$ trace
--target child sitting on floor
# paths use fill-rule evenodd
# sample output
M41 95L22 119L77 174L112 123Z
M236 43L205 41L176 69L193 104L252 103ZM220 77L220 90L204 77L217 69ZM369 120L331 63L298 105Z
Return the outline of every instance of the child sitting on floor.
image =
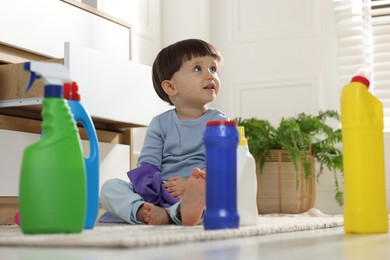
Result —
M227 116L219 110L207 107L208 103L214 101L220 90L220 81L218 75L218 67L223 58L215 47L205 41L197 39L188 39L173 44L161 50L154 62L152 70L154 88L160 98L175 107L174 108L154 117L148 127L139 159L137 168L128 172L130 183L116 178L105 182L101 191L101 199L103 207L112 215L132 224L151 224L155 225L170 224L196 225L201 223L205 204L205 148L203 142L203 135L207 121L218 120L228 120Z

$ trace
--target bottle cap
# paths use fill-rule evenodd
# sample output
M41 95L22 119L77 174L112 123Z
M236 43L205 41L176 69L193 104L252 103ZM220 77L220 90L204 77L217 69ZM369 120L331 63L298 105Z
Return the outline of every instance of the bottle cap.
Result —
M354 76L351 81L351 83L354 82L358 82L364 84L368 89L370 84L370 83L368 79L366 77L358 75L359 76Z
M44 89L44 97L56 97L63 98L63 87L60 85L46 85Z
M245 128L242 126L237 126L240 138L239 141L239 145L242 146L247 146L248 144L248 142L245 136Z
M73 100L80 101L80 95L78 90L78 86L76 82L71 82L73 83L65 83L64 86L64 98L68 100Z
M216 126L221 125L234 126L238 125L236 123L236 121L232 120L231 121L223 120L215 120L213 121L208 121L206 125L207 126Z

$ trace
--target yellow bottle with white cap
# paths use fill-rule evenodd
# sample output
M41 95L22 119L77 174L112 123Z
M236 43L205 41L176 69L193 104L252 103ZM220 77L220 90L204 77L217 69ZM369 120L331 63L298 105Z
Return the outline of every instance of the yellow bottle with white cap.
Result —
M365 76L354 76L351 82L343 88L341 96L341 114L343 149L344 187L345 200L344 219L344 229L345 233L357 233L361 234L376 233L384 233L388 232L388 211L386 207L385 177L384 162L383 127L383 110L382 103L368 91L369 81Z
M253 155L250 154L247 140L245 137L245 130L243 126L238 126L238 131L240 136L239 143L237 150L237 203L238 211L240 218L240 226L257 225L258 212L256 199L257 197L256 165Z

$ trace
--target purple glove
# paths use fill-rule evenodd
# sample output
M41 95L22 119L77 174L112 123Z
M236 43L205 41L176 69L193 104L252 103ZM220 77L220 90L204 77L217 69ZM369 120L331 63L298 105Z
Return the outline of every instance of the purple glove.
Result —
M179 200L170 194L165 188L163 184L160 171L157 166L147 163L143 162L140 166L133 170L126 172L131 182L133 183L134 191L140 195L146 202L150 202L154 205L164 207L162 208L167 208L178 202Z

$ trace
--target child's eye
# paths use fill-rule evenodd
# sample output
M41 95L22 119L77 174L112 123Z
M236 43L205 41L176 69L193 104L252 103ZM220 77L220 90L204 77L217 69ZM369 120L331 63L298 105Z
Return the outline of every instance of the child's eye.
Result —
M217 72L217 67L216 66L212 66L211 68L210 66L210 71L215 72Z
M193 70L193 71L198 72L198 71L202 71L201 66L195 66Z

